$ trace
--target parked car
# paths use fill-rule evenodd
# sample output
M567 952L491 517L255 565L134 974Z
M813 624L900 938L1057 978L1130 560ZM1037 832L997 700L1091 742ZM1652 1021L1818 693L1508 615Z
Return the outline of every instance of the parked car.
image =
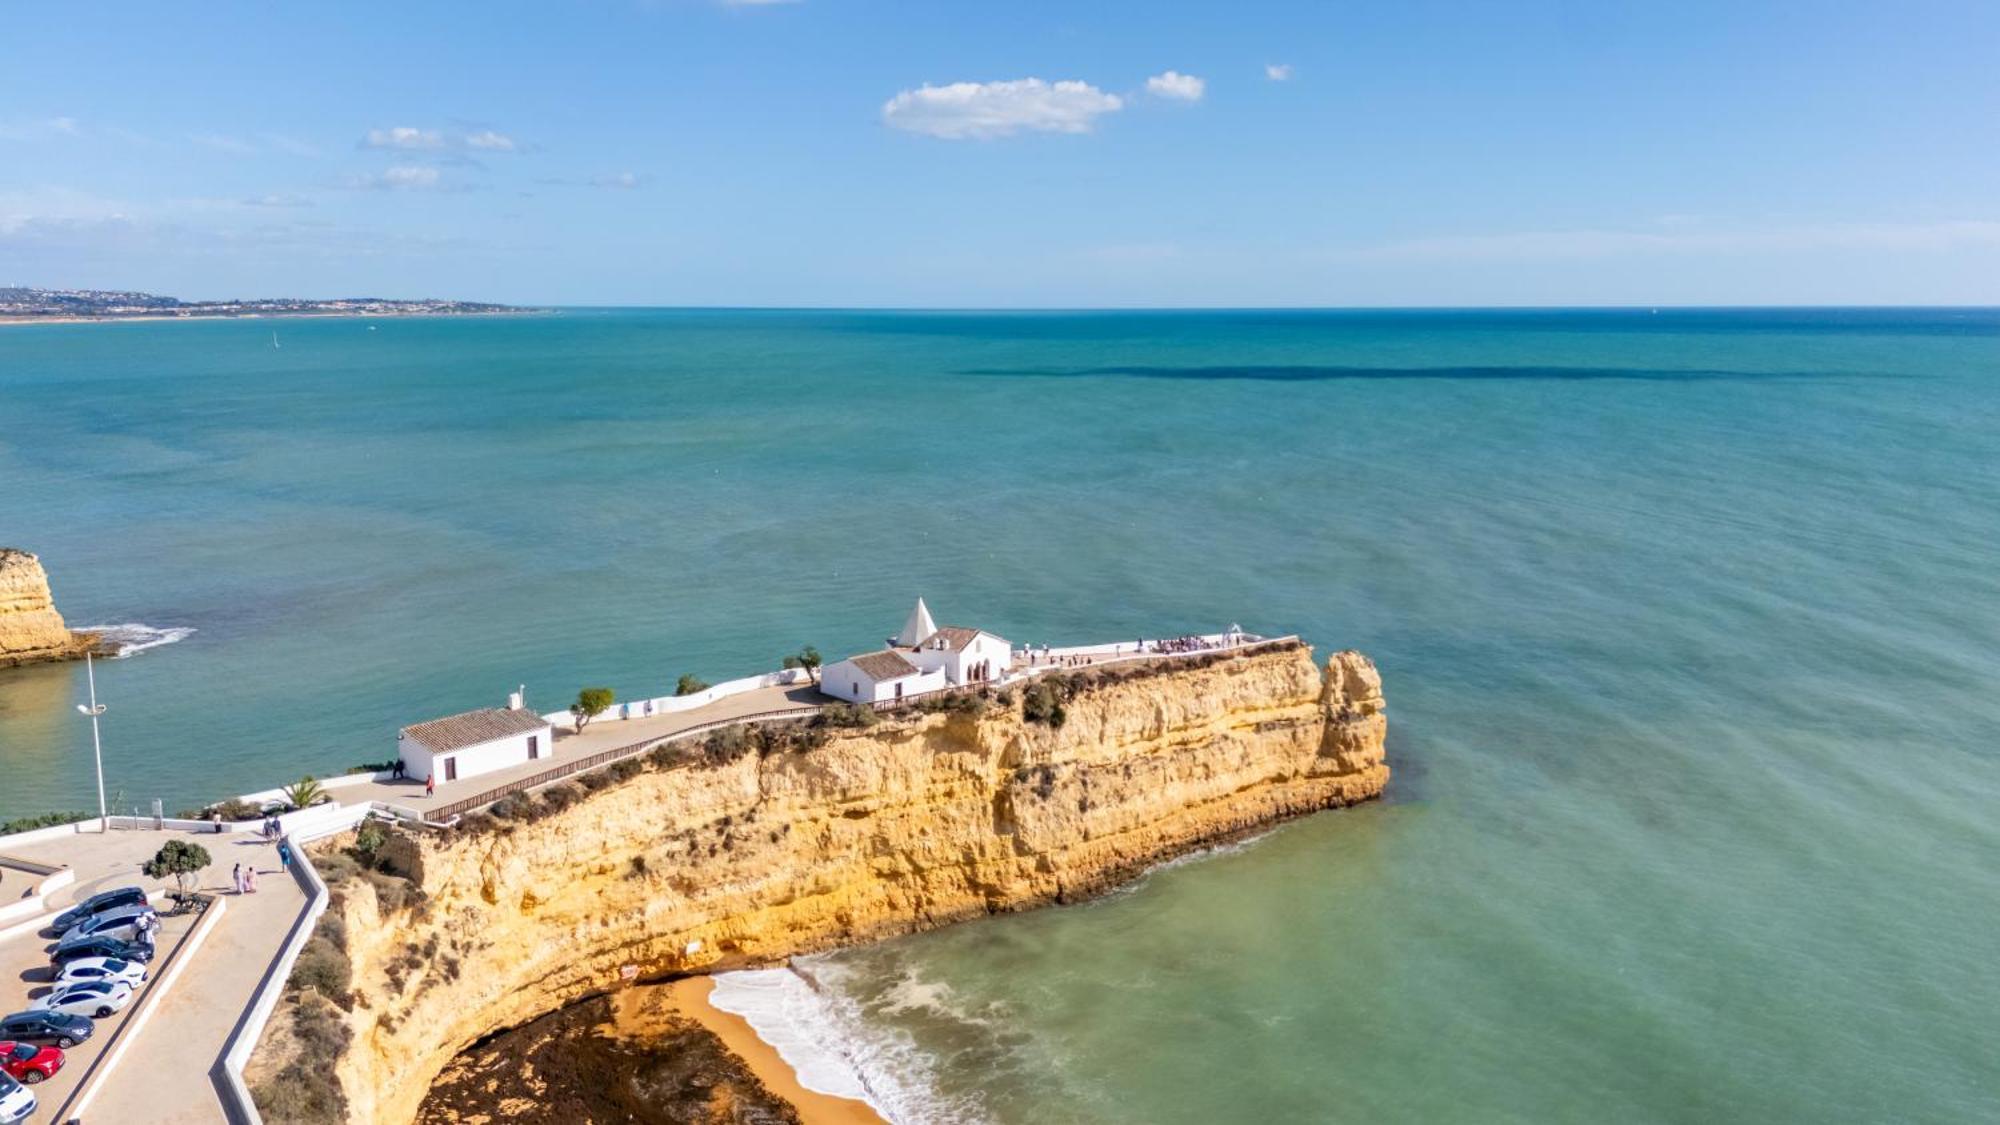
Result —
M83 920L106 911L121 907L148 904L147 893L142 887L129 886L98 893L59 915L52 924L55 931L59 934L66 932Z
M104 937L90 937L73 944L66 941L59 944L51 959L58 970L70 962L91 958L110 958L149 964L154 955L154 946L149 942L126 942Z
M104 1019L123 1009L132 997L134 990L129 984L100 981L75 984L57 989L31 1002L31 1009Z
M108 957L89 957L67 962L60 967L55 982L57 987L69 984L98 980L120 981L136 987L148 979L148 971L144 964Z
M63 935L63 940L67 941L89 936L101 936L130 941L147 932L158 919L157 912L149 906L134 905L112 908L81 921Z
M0 1017L0 1037L17 1041L50 1042L66 1050L89 1038L94 1030L94 1022L88 1017L39 1010L31 1010Z
M38 1100L34 1094L12 1078L0 1072L0 1123L10 1123L22 1121L35 1112L38 1107Z
M24 1084L34 1084L54 1075L64 1064L66 1057L61 1048L9 1041L0 1041L0 1072Z

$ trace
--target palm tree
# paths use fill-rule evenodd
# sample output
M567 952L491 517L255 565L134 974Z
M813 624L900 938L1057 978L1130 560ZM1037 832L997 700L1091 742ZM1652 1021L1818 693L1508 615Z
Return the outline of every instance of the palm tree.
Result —
M311 776L307 775L297 782L281 790L286 801L295 809L303 809L328 798L322 785Z

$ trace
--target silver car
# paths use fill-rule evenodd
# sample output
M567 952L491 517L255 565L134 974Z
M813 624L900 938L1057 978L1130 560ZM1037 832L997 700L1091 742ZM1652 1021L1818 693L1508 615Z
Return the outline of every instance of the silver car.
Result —
M62 938L63 942L80 941L88 937L107 937L123 941L136 940L157 921L157 913L149 906L139 905L114 908L80 922L65 933Z
M134 990L130 985L118 982L100 981L74 984L61 987L31 1002L31 1010L50 1011L99 1019L106 1018L124 1008L131 1000Z

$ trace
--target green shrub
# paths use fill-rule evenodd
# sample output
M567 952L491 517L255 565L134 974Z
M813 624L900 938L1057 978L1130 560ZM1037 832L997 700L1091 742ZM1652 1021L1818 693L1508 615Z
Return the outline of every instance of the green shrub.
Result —
M708 689L711 685L692 674L683 674L677 681L675 695L681 697L697 694Z
M817 725L829 728L863 728L874 725L880 717L872 707L849 703L835 703L822 708L813 721Z
M252 1088L252 1096L266 1121L300 1125L339 1125L347 1120L347 1103L334 1070L352 1035L332 1004L308 994L293 1011L292 1034L299 1055L270 1079Z
M495 818L525 822L531 822L538 817L537 802L532 793L522 791L507 795L491 805L487 811Z
M641 772L642 764L636 757L627 757L614 762L609 766L608 771L613 780L620 782L628 780Z
M702 748L702 756L709 764L718 766L736 761L755 749L751 729L741 724L733 724L710 733L704 741Z
M0 823L0 835L4 835L67 824L93 818L94 814L86 812L52 812L8 820Z
M379 851L388 842L389 834L385 827L377 820L370 818L362 823L357 831L353 852L355 858L364 866L371 867L375 865Z
M344 771L348 775L370 774L384 772L392 772L397 765L398 759L391 759L381 762L363 763L350 767Z
M321 877L330 887L342 884L356 876L362 868L356 859L345 853L337 852L314 859L314 865Z
M544 815L548 815L563 811L580 801L584 795L584 791L574 784L563 782L546 787L541 793L541 799Z
M575 779L576 783L591 792L597 792L613 784L615 780L608 770L598 769L578 775Z
M1063 686L1055 677L1044 677L1027 686L1022 695L1022 716L1025 721L1060 728L1066 721Z
M344 1008L350 1001L351 967L345 953L324 937L316 933L304 946L288 980L288 987L298 991L313 991Z

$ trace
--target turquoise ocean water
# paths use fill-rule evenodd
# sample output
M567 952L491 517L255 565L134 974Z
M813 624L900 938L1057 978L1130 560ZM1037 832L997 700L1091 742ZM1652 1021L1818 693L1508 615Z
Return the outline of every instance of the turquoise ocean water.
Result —
M819 964L856 1066L908 1120L1139 1122L1992 1121L2000 1114L2000 316L1981 311L1039 314L576 311L530 318L295 322L242 322L44 326L0 330L0 542L40 552L71 623L195 630L182 640L100 666L108 782L121 803L187 804L390 755L398 724L501 700L519 682L547 709L589 682L660 695L685 671L716 679L760 671L803 643L846 652L892 631L918 592L946 619L1053 644L1243 626L1372 653L1391 701L1392 798L1299 822L1091 905L994 920L835 956ZM0 672L0 817L94 803L79 667Z

